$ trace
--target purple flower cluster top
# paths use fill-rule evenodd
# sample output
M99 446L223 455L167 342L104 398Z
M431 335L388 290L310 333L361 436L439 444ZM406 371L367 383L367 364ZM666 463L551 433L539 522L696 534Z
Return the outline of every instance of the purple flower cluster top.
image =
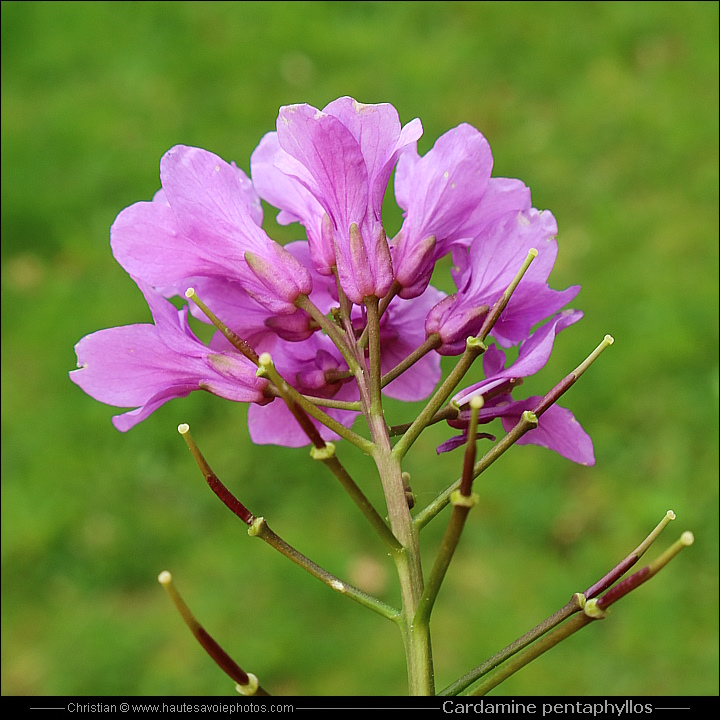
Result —
M265 135L250 158L250 178L238 167L199 147L174 146L160 161L161 188L151 200L138 202L120 212L110 231L113 256L138 285L151 310L153 323L99 330L77 343L78 368L69 377L93 398L110 405L133 409L113 418L114 427L126 432L169 400L203 389L226 399L250 403L248 421L252 441L292 446L308 445L309 439L253 363L218 332L206 346L188 326L188 309L199 321L209 321L194 303L178 311L168 298L182 298L190 287L217 318L259 354L269 352L280 375L301 394L327 406L326 413L347 428L356 420L359 392L343 352L307 309L312 306L331 319L343 304L356 340L362 337L367 321L366 300L380 300L381 371L387 374L424 344L432 348L382 388L385 396L414 402L429 397L441 379L440 355L461 355L468 337L478 333L487 314L506 289L531 247L539 252L490 333L491 344L483 357L485 380L458 392L451 401L460 411L450 426L466 431L471 397L484 396L479 423L499 418L507 430L538 398L513 399L513 386L545 365L558 332L583 317L579 311L563 310L579 291L578 285L558 292L547 285L557 254L557 225L551 212L533 209L529 190L520 180L492 177L493 157L487 140L476 128L464 123L443 134L423 157L416 148L423 129L419 118L403 125L391 104L364 105L344 96L320 110L304 103L280 108L276 130ZM521 441L546 446L581 464L594 463L592 442L569 411L554 405ZM262 200L278 209L277 222L302 224L305 237L282 247L264 232ZM382 220L383 202L393 169L395 198L403 213L403 224L394 238L387 238ZM451 255L456 292L446 296L430 284L436 261ZM442 444L438 451L449 450L465 442L463 434ZM334 431L314 420L324 440L338 439ZM517 359L508 365L505 350L517 348Z

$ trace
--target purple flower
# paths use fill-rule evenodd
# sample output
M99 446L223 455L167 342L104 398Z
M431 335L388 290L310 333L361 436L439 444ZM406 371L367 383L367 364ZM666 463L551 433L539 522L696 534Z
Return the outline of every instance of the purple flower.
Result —
M480 132L470 125L461 124L440 137L430 151L421 159L415 143L404 150L398 162L395 177L395 195L398 203L404 210L404 220L401 230L391 243L395 279L402 286L401 297L410 298L422 293L429 282L436 261L448 253L457 245L467 245L492 221L508 213L530 209L530 191L521 181L502 178L490 179L493 161L489 144Z
M269 351L280 374L301 393L310 396L354 401L359 399L359 393L353 378L347 377L348 368L340 353L327 336L317 333L303 342L289 342L267 336L259 349ZM423 320L429 310L444 294L430 286L422 296L411 300L393 299L381 320L380 329L382 372L386 373L407 357L424 339ZM251 440L257 444L275 444L300 448L310 441L282 402L263 406L250 406L248 417ZM428 397L441 378L440 356L430 352L382 390L387 396L404 401L416 401ZM349 427L357 417L357 412L330 408L325 411L339 422ZM360 307L354 307L352 320L356 335L360 335L365 326L366 319ZM336 440L337 435L324 426L313 420L325 440ZM216 333L210 347L230 348L222 335ZM299 253L299 248L292 248L293 252ZM306 243L292 244L300 246Z
M299 309L291 315L276 314L257 302L237 281L224 278L204 278L189 278L188 283L214 314L258 352L272 352L276 337L293 342L300 342L307 339L318 329L307 313ZM284 250L292 256L309 274L313 287L311 298L320 311L327 314L333 306L337 306L337 290L334 278L320 275L312 266L308 241L295 241L284 246ZM191 306L191 313L198 319L207 323L208 319L197 307Z
M162 192L151 202L139 202L121 211L111 229L111 243L115 257L129 274L169 295L183 293L191 284L189 280L197 277L218 278L235 282L272 313L291 314L297 310L293 304L297 297L311 293L312 283L307 270L279 245L270 239L257 223L262 217L257 196L243 172L212 153L196 148L175 145L161 160Z
M493 159L487 140L474 127L463 123L444 134L422 158L416 148L423 127L417 118L403 127L391 104L364 105L343 96L320 110L304 103L280 108L275 132L266 133L251 156L252 182L241 169L202 149L175 145L160 162L161 188L150 202L137 202L119 213L111 229L111 245L116 259L138 283L152 311L154 323L102 330L83 339L76 346L80 369L71 373L72 380L99 401L137 409L114 418L115 426L125 431L170 399L201 388L232 400L250 402L249 425L253 442L300 446L309 440L283 402L271 403L266 380L255 377L255 367L217 331L207 348L188 328L188 312L205 323L213 314L258 353L269 352L280 374L298 391L318 401L336 421L350 427L359 412L330 407L332 401L358 402L361 393L332 337L347 332L360 338L367 324L366 297L384 298L379 328L380 374L385 376L420 348L427 351L426 336L440 336L440 348L425 353L381 390L388 397L417 402L430 395L441 378L440 355L460 354L509 284L532 246L540 251L493 328L492 335L502 347L521 343L517 361L506 370L504 353L493 345L484 357L487 379L455 396L460 405L476 392L484 395L483 422L498 416L506 423L530 401L514 402L509 394L515 382L545 364L556 332L581 316L573 311L561 314L531 335L531 328L556 313L579 292L577 285L559 293L546 284L557 254L556 225L552 214L532 209L529 189L519 180L491 177ZM261 198L279 208L277 222L303 224L308 239L281 246L264 233ZM382 205L390 175L396 166L395 195L404 213L403 227L389 245L382 225ZM456 292L448 297L428 284L437 260L452 252ZM551 406L542 429L529 437L553 439L558 427L571 424L564 411ZM193 286L196 301L179 311L164 298L183 294ZM334 331L319 315L334 315L341 306L351 314ZM358 361L369 356L368 346L351 347ZM324 439L337 439L330 429L316 422ZM456 425L462 428L468 412L462 409Z
M556 291L549 288L547 281L557 255L557 225L550 211L540 212L533 208L528 211L508 214L488 225L482 233L474 239L468 248L456 247L453 256L456 266L453 276L458 290L432 309L426 321L426 334L438 333L443 343L438 352L447 355L459 354L464 350L466 338L479 332L486 315L511 282L531 248L538 249L538 254L512 295L511 299L490 333L502 346L515 345L528 337L532 326L552 315L574 298L580 290L580 286L573 286L563 291Z
M339 352L325 335L317 334L300 343L276 341L273 346L272 356L275 366L284 379L300 392L310 396L349 401L358 400L359 394L354 381L344 375L348 369ZM248 426L251 440L256 444L274 444L289 447L301 447L309 444L310 440L291 413L284 402L275 402L265 406L251 405L248 414ZM326 413L349 428L360 413L353 411L323 408ZM311 418L325 441L337 440L338 436L324 425Z
M444 297L444 293L429 285L421 296L408 300L397 297L393 299L380 321L381 361L381 369L384 374L391 370L402 361L425 340L423 321L429 310ZM441 379L440 356L433 351L426 355L383 389L384 393L390 397L409 402L421 400L429 396Z
M219 352L208 349L190 330L187 323L187 307L178 312L173 305L149 287L138 282L152 312L154 324L140 324L101 330L85 337L75 345L79 369L70 372L70 379L92 397L106 404L137 409L114 417L112 422L118 430L126 431L145 419L164 403L172 399L186 396L194 390L202 389L229 400L263 404L271 401L262 393L268 381L256 377L254 364L236 352Z
M551 353L556 334L581 319L583 314L579 311L566 310L541 327L527 340L521 344L517 359L510 367L505 368L506 358L505 353L494 345L490 346L483 356L483 368L487 379L458 392L451 401L461 407L459 418L447 422L453 427L463 430L463 434L449 439L437 448L437 453L446 452L465 444L471 411L466 407L472 397L480 395L486 400L478 415L478 423L484 424L500 417L505 432L509 431L518 423L524 410L533 410L543 400L539 395L518 401L512 401L511 392L520 379L538 372L546 363ZM555 451L574 462L591 466L595 463L592 441L570 411L552 404L540 417L538 427L528 432L519 439L517 444L536 444ZM480 437L493 437L483 433Z
M281 107L277 124L277 141L282 152L274 153L274 165L285 174L298 180L310 193L328 216L332 225L335 259L341 286L350 300L359 304L366 296L384 297L393 282L392 262L381 219L382 203L389 177L402 150L421 135L422 127L418 118L401 128L397 111L390 104L364 105L347 96L328 104L322 111L306 104ZM325 271L332 260L327 235L315 255L319 270ZM289 201L280 200L280 206L292 212Z

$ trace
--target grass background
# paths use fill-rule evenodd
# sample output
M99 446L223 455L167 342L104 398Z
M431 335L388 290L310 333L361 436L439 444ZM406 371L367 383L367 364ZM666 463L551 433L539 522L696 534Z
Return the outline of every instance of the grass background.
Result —
M168 568L191 607L229 653L277 694L403 694L407 683L401 641L393 626L332 592L254 540L206 489L175 427L186 420L214 469L255 513L265 515L274 529L326 568L395 602L394 571L373 534L333 481L302 452L250 444L242 407L202 393L169 404L125 436L111 428L113 410L88 399L66 376L75 365L74 342L94 329L149 320L141 295L111 256L107 232L118 211L158 189L158 159L175 143L202 146L249 170L249 155L284 103L307 102L319 107L341 95L396 105L402 120L423 119L422 154L441 133L461 122L474 123L491 141L497 176L520 177L532 188L535 207L552 209L559 222L559 255L552 286L584 285L575 303L586 318L560 337L552 359L527 390L541 393L568 372L609 332L617 342L563 399L594 438L597 466L580 468L540 448L514 448L477 483L480 496L434 612L434 649L439 689L544 618L622 559L671 507L679 516L657 545L660 549L691 528L697 541L657 578L615 607L612 617L581 632L500 686L496 694L717 694L718 266L718 5L714 3L504 3L450 2L36 3L2 2L2 693L6 694L233 694L232 685L198 648L154 578ZM461 457L433 453L448 430L436 425L407 459L420 507L458 476ZM370 466L345 446L340 456L374 500L381 500ZM429 563L445 523L438 518L422 534ZM299 237L298 228L274 228L270 213L267 228L282 242ZM390 421L403 421L415 409L389 406ZM398 229L399 213L387 208L388 235ZM447 263L437 283L448 288Z

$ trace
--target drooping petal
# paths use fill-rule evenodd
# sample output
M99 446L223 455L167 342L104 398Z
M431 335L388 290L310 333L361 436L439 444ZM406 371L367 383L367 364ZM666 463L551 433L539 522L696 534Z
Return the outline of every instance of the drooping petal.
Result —
M196 148L175 145L161 160L161 178L164 191L182 234L190 238L208 267L202 272L188 272L186 276L201 274L235 279L272 312L295 312L294 301L300 294L309 294L312 284L308 272L263 232L253 219L253 209L246 186L237 169L212 153ZM252 269L247 262L249 256L258 260L257 265ZM271 264L275 271L270 276L263 270Z
M203 389L231 400L249 402L269 402L262 392L268 381L256 377L252 363L237 353L216 353L209 350L194 336L187 325L187 307L180 311L146 285L139 284L150 305L155 323L105 329L87 336L76 345L79 369L70 373L70 379L92 397L106 404L122 407L136 407L137 410L114 419L117 428L125 431L150 415L155 409L172 398L185 396L194 390Z
M110 235L112 251L116 260L130 275L158 288L176 288L184 278L216 272L216 261L206 255L200 247L181 232L174 213L170 207L160 202L138 202L122 210L111 227Z
M530 336L531 328L540 322L558 312L575 298L581 289L579 285L572 286L562 291L557 291L548 287L546 283L528 282L520 282L506 308L494 326L492 332L492 336L497 342L506 347L516 345Z
M536 330L529 338L521 344L517 359L513 365L498 374L506 378L527 377L536 373L546 364L550 356L557 334L580 320L584 315L582 311L569 309L559 313L552 319Z
M161 389L160 391L146 400L142 406L135 409L112 417L112 422L115 428L121 432L126 432L147 418L166 402L189 395L192 391L198 388L191 385L186 386L173 386Z
M538 372L546 363L550 356L557 333L578 321L583 317L583 312L575 310L566 310L559 314L535 331L529 338L521 344L516 361L507 368L499 369L500 351L496 351L490 356L488 368L496 372L491 375L487 375L485 379L466 388L457 393L452 400L459 405L465 404L475 395L482 395L497 387L505 381L513 379L525 378Z
M509 213L525 212L531 210L531 191L520 179L502 178L491 178L476 208L466 223L466 234L472 238L476 237L487 227Z
M557 405L553 405L540 416L538 427L528 432L517 441L518 445L532 444L541 446L554 451L574 462L588 466L595 465L594 450L592 440L579 423L571 411ZM511 404L502 416L502 425L507 433L519 422L523 412L537 406L542 398L537 395Z
M144 404L147 400L168 387L191 385L197 388L197 373L202 367L195 358L184 359L168 351L167 347L160 339L153 325L144 324L111 328L98 331L82 338L75 346L79 369L70 372L70 379L92 397L103 403L120 407L133 407Z
M554 238L557 233L557 225L553 216L547 211L542 212L532 209L527 212L507 215L488 226L483 234L474 239L468 250L471 275L470 283L459 285L465 295L482 296L486 298L500 296L515 276L530 250L534 248L539 252L522 279L526 281L545 282L554 264L557 253L557 244Z

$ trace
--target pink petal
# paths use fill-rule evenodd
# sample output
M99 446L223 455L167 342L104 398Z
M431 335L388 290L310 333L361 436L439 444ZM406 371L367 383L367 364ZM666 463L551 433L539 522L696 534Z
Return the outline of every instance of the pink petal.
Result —
M592 439L584 430L574 416L572 412L555 404L540 416L538 427L528 432L517 441L518 445L532 444L541 446L554 451L576 463L588 466L595 465L595 460ZM509 432L520 419L523 410L531 410L540 402L541 398L537 396L513 404L513 413L502 417L502 423L505 431Z
M277 125L279 146L296 162L291 162L286 155L277 159L277 166L283 172L298 179L315 197L332 219L334 226L347 232L351 223L361 224L368 207L368 173L360 147L351 133L337 118L320 112L308 105L293 105L281 108Z

